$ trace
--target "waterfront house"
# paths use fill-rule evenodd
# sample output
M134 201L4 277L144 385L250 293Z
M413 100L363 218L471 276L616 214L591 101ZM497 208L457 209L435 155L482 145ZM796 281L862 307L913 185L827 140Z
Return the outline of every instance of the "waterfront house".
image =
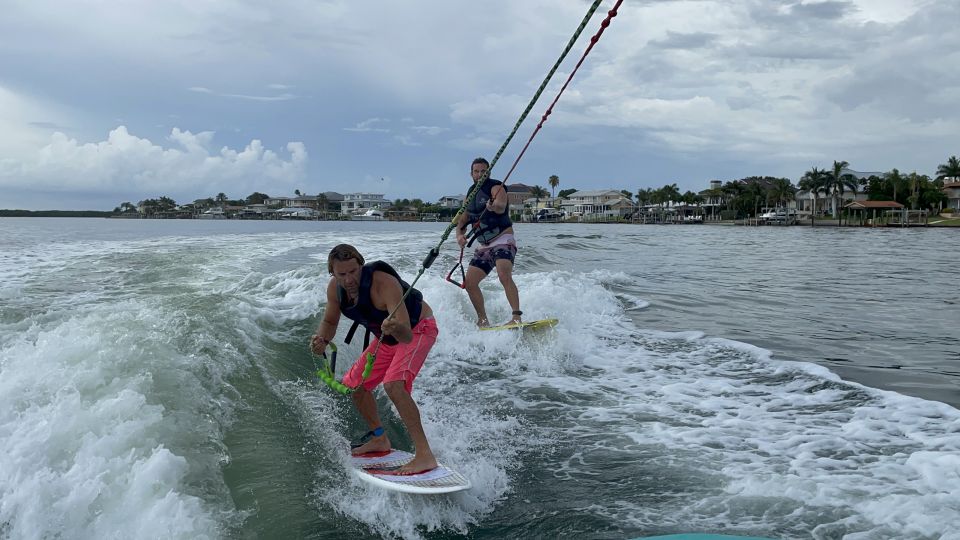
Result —
M439 199L438 205L444 208L459 208L462 204L465 198L465 195L447 195L449 196L444 196Z
M610 189L594 190L578 191L571 194L561 203L561 207L567 215L578 216L582 217L586 220L595 219L604 219L629 216L637 209L634 203L624 197L620 190Z
M960 213L960 181L944 182L943 192L946 196L948 200L946 206L953 209L955 214Z
M524 201L532 196L532 192L531 187L521 183L516 183L512 184L508 184L507 188L509 205L516 211L520 211L523 207Z
M385 199L384 194L361 192L355 193L346 193L341 204L340 213L343 215L356 215L358 210L374 208L382 209L390 206L391 202Z

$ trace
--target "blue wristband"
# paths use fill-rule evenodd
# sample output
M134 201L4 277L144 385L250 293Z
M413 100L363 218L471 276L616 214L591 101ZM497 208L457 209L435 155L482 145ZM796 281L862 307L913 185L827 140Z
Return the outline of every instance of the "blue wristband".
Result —
M371 431L375 437L383 436L384 430L382 426L380 426Z

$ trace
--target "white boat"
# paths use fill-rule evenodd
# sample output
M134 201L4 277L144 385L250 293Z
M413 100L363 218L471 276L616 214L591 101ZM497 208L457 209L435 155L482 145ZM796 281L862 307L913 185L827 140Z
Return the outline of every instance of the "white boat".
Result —
M351 215L351 220L368 221L379 221L384 220L384 212L377 208L371 208L361 212Z
M316 219L320 214L316 210L306 207L287 207L277 211L277 216L281 219Z

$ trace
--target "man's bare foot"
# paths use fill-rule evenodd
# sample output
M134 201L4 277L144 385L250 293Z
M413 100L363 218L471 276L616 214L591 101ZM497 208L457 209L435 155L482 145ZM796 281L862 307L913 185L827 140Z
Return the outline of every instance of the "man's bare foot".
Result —
M397 473L401 475L407 475L416 474L429 471L438 467L438 463L432 453L426 453L426 455L421 455L421 453L417 453L413 459L398 469Z
M373 437L361 446L352 449L352 455L360 455L372 452L383 452L391 450L391 444L386 434L377 437Z
M478 319L476 325L477 323L478 328L485 328L490 326L489 322L487 318L483 317Z

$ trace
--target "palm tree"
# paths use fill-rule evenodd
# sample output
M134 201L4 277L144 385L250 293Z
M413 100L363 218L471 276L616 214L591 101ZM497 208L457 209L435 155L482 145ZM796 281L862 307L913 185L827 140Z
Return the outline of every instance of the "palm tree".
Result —
M845 161L837 161L835 160L833 164L833 170L827 174L827 185L833 205L833 217L837 219L839 212L839 207L846 187L850 187L850 184L858 180L848 173L843 173L843 170L848 167L849 163Z
M892 193L892 199L897 202L899 202L897 193L899 188L904 188L900 190L901 194L906 190L907 181L901 174L898 169L894 168L890 172L885 174L885 179L888 189L884 190Z
M228 199L228 197L223 192L219 192L215 199L215 200L218 204L219 203L222 207Z
M759 216L759 209L761 205L761 201L765 202L767 193L764 187L758 179L749 183L745 190L745 194L751 198L753 202L754 212L754 217Z
M939 164L937 171L937 179L941 180L945 180L949 178L955 181L960 180L960 160L955 156L951 156L948 160L946 164Z
M642 188L637 190L636 196L636 200L639 206L644 206L652 202L652 194L653 190L650 188Z
M676 183L672 183L674 184L666 185L662 188L663 190L664 202L672 202L676 203L681 201L681 194L678 187Z
M559 186L560 180L557 175L551 175L548 180L548 184L551 189L551 197L554 197L555 188Z
M827 191L827 171L814 167L803 175L799 183L799 188L810 193L813 199L813 205L811 217L817 216L817 202L819 193Z
M777 178L772 181L770 194L778 206L780 206L782 202L785 207L787 202L792 199L796 192L796 188L792 184L791 180L784 178Z
M541 197L546 197L548 193L547 193L546 189L540 186L533 186L530 191L532 195L536 198L535 206L539 208L539 201Z
M166 196L161 196L158 201L157 205L160 211L163 212L172 210L176 207L176 203L173 199Z
M735 211L734 218L739 218L746 212L742 212L743 208L743 197L745 190L745 185L738 181L728 181L720 188L728 199L728 209L731 205Z

